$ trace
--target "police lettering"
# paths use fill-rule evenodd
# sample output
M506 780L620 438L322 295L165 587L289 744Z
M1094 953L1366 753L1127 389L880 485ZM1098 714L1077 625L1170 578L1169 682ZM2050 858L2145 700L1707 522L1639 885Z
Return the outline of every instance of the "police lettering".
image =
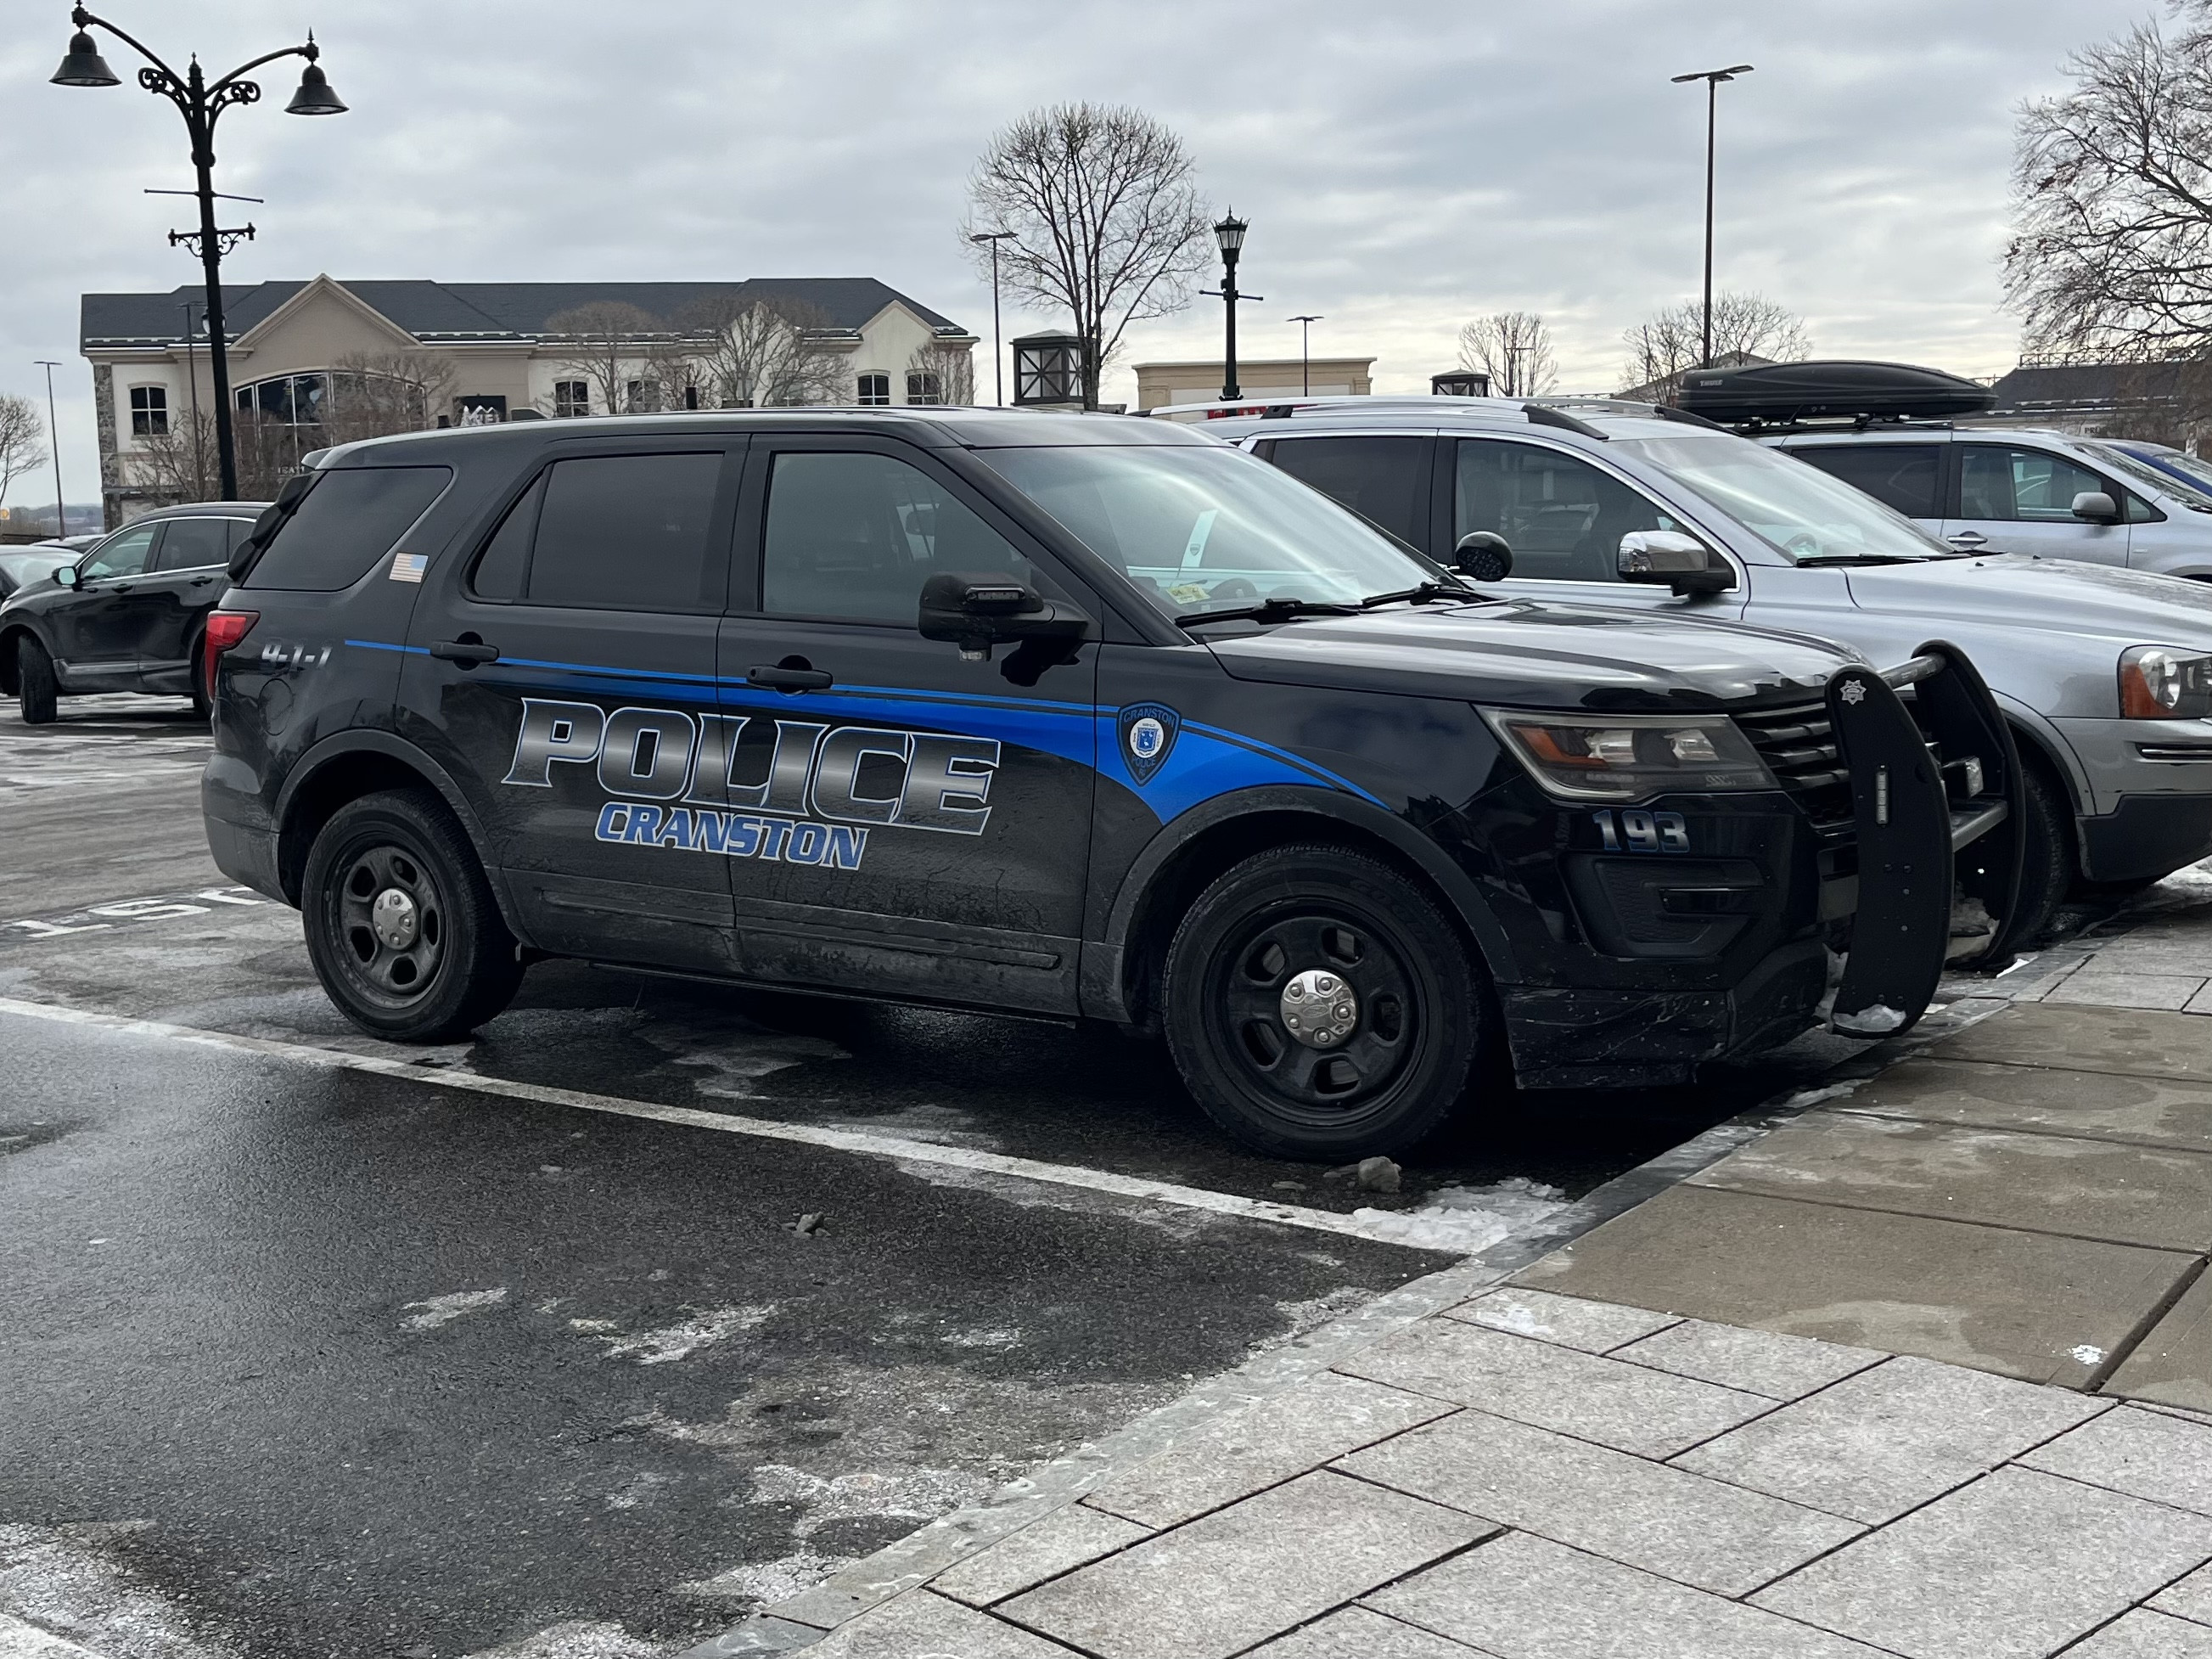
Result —
M550 787L555 764L590 765L605 793L637 800L682 803L665 810L610 802L599 820L598 839L855 868L866 830L850 836L836 825L888 826L970 836L982 835L991 812L989 796L1002 750L996 739L783 719L625 707L608 714L594 704L526 698L507 784ZM787 825L753 817L756 813L830 822Z

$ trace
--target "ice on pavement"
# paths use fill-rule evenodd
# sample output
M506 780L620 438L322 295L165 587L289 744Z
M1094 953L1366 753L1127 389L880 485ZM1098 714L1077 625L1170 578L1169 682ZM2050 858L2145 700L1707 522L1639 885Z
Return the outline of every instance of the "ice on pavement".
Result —
M1908 1017L1901 1012L1878 1003L1851 1013L1837 1012L1831 1018L1836 1030L1847 1035L1869 1036L1886 1036L1895 1032L1905 1024Z
M1373 1236L1418 1248L1473 1254L1489 1248L1522 1227L1544 1219L1565 1206L1565 1195L1560 1188L1518 1176L1490 1185L1475 1187L1451 1186L1439 1188L1419 1208L1401 1212L1361 1207L1352 1215L1373 1229Z

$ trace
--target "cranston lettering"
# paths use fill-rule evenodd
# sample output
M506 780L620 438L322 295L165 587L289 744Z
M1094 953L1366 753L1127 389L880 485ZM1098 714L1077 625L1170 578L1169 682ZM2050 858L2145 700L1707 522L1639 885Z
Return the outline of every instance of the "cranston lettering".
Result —
M849 871L861 867L869 830L863 827L775 818L680 805L666 809L649 804L609 801L602 807L595 830L596 839L604 842L677 848Z
M526 697L511 769L502 782L520 787L550 787L556 765L591 766L603 791L635 800L680 801L686 809L725 810L972 836L983 834L990 815L989 793L1002 754L997 739L793 720L627 707L608 713L595 704Z

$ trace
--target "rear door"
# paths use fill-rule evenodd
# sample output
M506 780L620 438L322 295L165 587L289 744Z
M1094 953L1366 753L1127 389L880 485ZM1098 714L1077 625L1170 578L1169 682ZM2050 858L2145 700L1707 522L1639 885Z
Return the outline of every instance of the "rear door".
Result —
M129 628L134 637L142 684L149 690L178 691L189 690L190 653L200 617L219 599L228 580L225 570L234 520L212 516L167 520L149 569L128 596Z
M165 525L159 520L127 527L103 543L78 566L78 587L50 613L55 635L53 655L67 684L76 690L134 690L137 681L142 617L133 598L144 581Z
M2071 504L2078 493L2104 491L2124 507L2128 497L2121 486L2068 456L2028 446L1961 440L1954 445L1957 461L1954 503L1942 527L1943 538L1961 550L2033 554L2119 566L2127 564L2130 533L2127 524L2099 525L2075 517Z
M1941 532L1945 514L1943 465L1948 445L1934 443L1872 443L1790 446L1783 453L1814 465L1925 526L1931 532Z
M1261 440L1254 453L1418 550L1432 554L1431 516L1432 466L1439 441L1430 435L1316 435Z
M510 489L503 510L478 547L426 592L414 611L400 699L411 718L428 721L485 830L513 899L538 944L565 954L719 973L732 972L728 859L696 830L688 799L705 719L715 712L716 637L727 587L730 526L742 470L743 439L707 436L556 445Z
M1098 602L974 487L930 453L890 440L791 435L756 441L740 534L740 592L722 635L723 716L702 755L714 760L719 785L702 769L697 794L722 807L741 951L753 975L884 994L1072 1013L1091 833L1097 748L1095 640L1050 663L1002 645L980 660L916 631L920 587L933 572L1008 573L1100 618Z

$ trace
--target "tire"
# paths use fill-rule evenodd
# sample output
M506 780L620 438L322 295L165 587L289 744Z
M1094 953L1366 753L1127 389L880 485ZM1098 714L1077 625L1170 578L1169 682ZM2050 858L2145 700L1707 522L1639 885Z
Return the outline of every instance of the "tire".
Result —
M1168 951L1164 981L1165 1030L1171 1054L1190 1092L1218 1126L1255 1151L1283 1158L1336 1162L1407 1149L1432 1133L1462 1101L1481 1042L1485 988L1455 929L1423 890L1376 859L1337 848L1296 844L1248 857L1207 887L1181 921ZM1326 1024L1350 1028L1324 1044L1297 1038L1286 1027L1299 1011L1286 999L1293 981L1310 974L1299 988L1323 994L1310 1004ZM1350 1003L1332 1002L1334 980L1352 989Z
M2076 868L2071 805L2063 789L2037 764L2028 761L2022 766L2024 848L2019 898L2021 924L2013 935L2021 949L2031 948L2040 941L2075 884Z
M335 1006L365 1032L392 1041L427 1043L449 1040L471 1030L507 1006L521 979L515 940L504 925L475 851L441 801L426 791L398 791L368 795L341 807L316 836L307 860L301 896L306 939L318 975Z
M212 720L213 702L207 690L204 677L206 666L204 658L204 635L194 639L188 655L191 703L195 715L203 720Z
M52 723L57 718L58 686L52 658L36 639L25 635L17 644L17 675L19 710L24 724L33 725Z

